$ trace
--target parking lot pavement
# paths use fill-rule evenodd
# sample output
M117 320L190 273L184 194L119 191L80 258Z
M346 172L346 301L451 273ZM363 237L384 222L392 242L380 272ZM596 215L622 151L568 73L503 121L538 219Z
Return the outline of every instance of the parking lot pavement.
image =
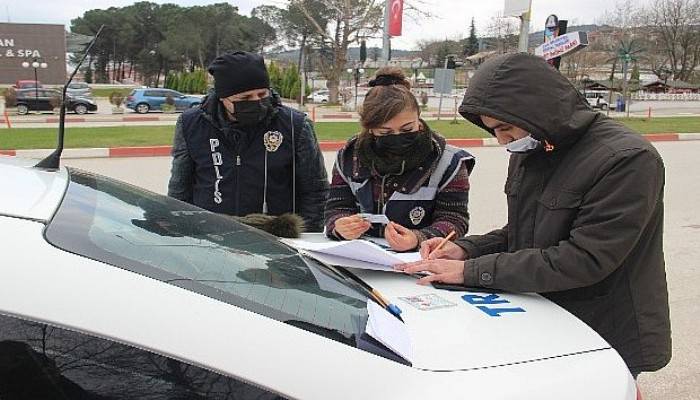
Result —
M697 322L700 309L700 216L697 210L700 199L700 181L698 171L697 156L700 152L700 141L655 144L665 160L667 177L665 197L665 253L670 295L673 341L673 358L669 366L656 373L641 374L639 381L645 400L685 400L698 399L698 389L700 385L700 336ZM506 208L503 190L508 154L501 148L468 149L477 157L477 164L471 178L470 211L472 216L470 231L474 233L483 233L501 226L506 221ZM135 184L160 193L166 193L170 164L169 157L154 158L102 159L67 159L64 164L90 170ZM334 158L334 153L324 153L327 167L330 171Z

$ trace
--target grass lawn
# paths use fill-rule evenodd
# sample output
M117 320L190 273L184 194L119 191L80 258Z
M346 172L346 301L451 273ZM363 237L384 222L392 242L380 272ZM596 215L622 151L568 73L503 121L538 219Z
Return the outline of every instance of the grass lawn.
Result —
M650 120L639 118L621 118L617 120L623 123L632 129L643 134L650 133L700 133L700 118L696 117L669 117L667 118L653 118Z
M171 145L174 126L123 126L121 127L104 127L92 128L70 127L66 129L66 148L73 148ZM11 129L0 129L0 149L19 149L52 148L56 146L56 128L13 128ZM657 118L650 121L635 118L629 119L620 119L620 121L641 133L677 133L700 132L700 118L690 117L676 117L672 118ZM431 127L449 138L470 138L489 137L487 133L464 121L455 125L449 120L429 122ZM320 122L315 124L316 132L320 140L345 140L359 130L359 124L355 122Z

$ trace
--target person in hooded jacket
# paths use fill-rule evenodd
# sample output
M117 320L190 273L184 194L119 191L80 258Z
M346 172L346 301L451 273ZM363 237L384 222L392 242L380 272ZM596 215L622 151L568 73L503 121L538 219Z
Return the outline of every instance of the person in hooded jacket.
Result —
M671 337L663 245L664 188L664 163L654 147L642 137L619 123L591 109L586 100L566 78L540 58L525 54L512 54L494 58L483 64L471 80L459 112L468 120L491 133L511 154L505 187L508 209L507 225L488 234L468 236L431 253L439 241L425 241L421 249L424 261L395 267L408 273L431 271L432 275L420 279L419 283L439 282L517 292L537 292L571 312L595 330L618 351L635 377L642 371L655 371L666 365L671 359Z
M172 151L173 159L168 195L175 198L214 212L235 216L244 216L262 214L277 216L288 213L296 213L303 218L306 231L321 231L323 224L323 208L327 197L328 183L324 161L312 125L304 114L283 105L275 92L270 89L269 76L261 55L245 52L231 52L217 57L207 69L214 78L214 91L209 93L200 107L184 112L177 121Z
M431 130L427 123L420 118L420 108L401 69L394 67L384 67L377 72L363 103L360 113L362 132L350 139L339 152L333 171L330 193L325 209L326 233L333 238L343 240L357 239L365 234L384 238L395 251L408 251L417 248L425 239L449 236L453 230L458 238L468 231L469 214L467 210L470 173L476 161L468 152L446 144L445 138ZM384 214L391 221L386 225L372 224L359 214Z

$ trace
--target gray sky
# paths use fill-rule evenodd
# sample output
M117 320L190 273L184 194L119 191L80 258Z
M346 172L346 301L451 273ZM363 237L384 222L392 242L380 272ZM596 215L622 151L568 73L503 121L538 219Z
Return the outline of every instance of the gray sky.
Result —
M394 39L392 48L401 49L414 49L417 41L423 39L459 38L468 36L470 20L474 16L479 36L484 32L491 18L503 10L504 0L422 0L435 16L435 18L416 21L404 19L403 36ZM108 8L112 6L125 6L136 2L132 0L0 0L0 21L4 22L8 21L22 23L51 23L64 24L69 27L71 19L81 16L87 10L97 8ZM533 0L533 12L531 29L537 31L542 29L546 17L550 14L557 14L560 19L567 19L572 23L580 24L597 22L606 11L613 8L615 0L589 0L583 1L561 0ZM252 8L264 4L283 6L285 1L232 0L227 2L238 7L241 14L249 15ZM173 0L167 1L155 0L156 3L174 3L184 6L218 3L225 0ZM647 0L637 0L638 4Z

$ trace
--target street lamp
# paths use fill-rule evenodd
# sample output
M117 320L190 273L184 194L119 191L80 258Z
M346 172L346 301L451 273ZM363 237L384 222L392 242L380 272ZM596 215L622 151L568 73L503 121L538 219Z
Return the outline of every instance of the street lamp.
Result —
M41 62L37 59L33 59L31 63L27 61L22 62L21 66L24 68L33 68L34 71L35 101L38 101L38 76L37 71L39 68L44 69L48 69L48 64L45 62Z
M365 70L356 66L356 67L348 69L347 68L347 72L353 76L354 80L355 93L354 100L354 108L355 112L357 110L358 90L358 85L361 74L364 74Z

